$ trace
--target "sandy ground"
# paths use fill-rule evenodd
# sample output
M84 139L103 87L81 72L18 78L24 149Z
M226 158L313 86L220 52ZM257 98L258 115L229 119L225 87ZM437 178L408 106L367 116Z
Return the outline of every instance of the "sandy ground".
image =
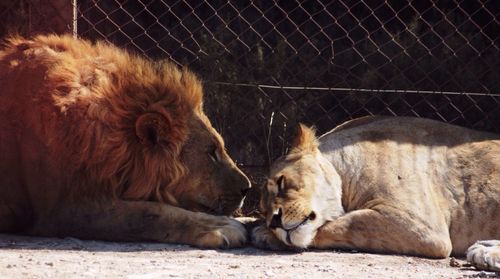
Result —
M482 272L470 268L450 266L450 259L440 260L433 260L402 256L380 255L357 253L322 251L310 251L299 253L278 253L260 250L251 247L231 250L201 250L182 245L172 245L148 243L119 243L95 241L84 241L72 238L59 239L53 238L35 238L0 234L0 278L126 278L141 279L164 278L373 278L500 278L500 273ZM458 263L464 263L462 259Z

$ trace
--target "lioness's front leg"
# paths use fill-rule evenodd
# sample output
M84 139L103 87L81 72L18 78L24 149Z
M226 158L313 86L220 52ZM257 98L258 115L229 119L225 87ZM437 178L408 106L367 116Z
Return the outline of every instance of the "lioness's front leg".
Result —
M349 212L335 220L328 222L319 228L310 247L325 249L326 248L353 249L372 252L406 254L422 256L434 258L442 258L450 255L452 248L451 241L445 226L441 232L430 230L429 226L425 226L416 216L407 215L394 209L376 211L371 209L363 209Z
M180 208L156 202L134 201L113 201L112 203L104 205L69 206L60 208L46 216L42 216L32 232L37 235L56 236L71 236L86 239L99 239L117 241L153 241L186 244L206 248L220 248L239 247L245 244L247 239L247 231L240 222L225 216L215 216L204 213L188 211Z
M281 250L279 251L288 250L292 250L295 248L288 246L276 237L272 231L269 228L268 229L264 221L264 224L261 224L251 229L251 242L255 247L263 249L276 250Z

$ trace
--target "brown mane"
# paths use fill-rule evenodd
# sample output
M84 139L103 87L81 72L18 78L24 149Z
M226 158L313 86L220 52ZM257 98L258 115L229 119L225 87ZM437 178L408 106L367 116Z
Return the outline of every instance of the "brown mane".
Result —
M92 192L99 193L106 192L112 195L134 200L143 199L163 200L166 194L164 190L168 185L176 183L184 174L184 168L179 159L180 150L188 137L187 119L195 113L201 113L202 97L201 83L194 74L186 70L179 71L176 66L167 62L154 63L135 55L120 50L110 44L99 42L95 44L82 40L76 41L69 36L62 37L52 36L40 36L28 41L18 37L10 38L0 58L12 61L9 70L22 69L34 64L51 66L34 70L42 73L50 82L44 90L51 93L43 96L39 93L40 98L52 98L51 102L43 102L47 110L64 119L58 129L66 132L61 140L73 150L79 150L78 154L71 154L75 165L66 167L70 176L82 171L91 173L91 184L98 186L94 189L78 189L75 194ZM169 125L164 132L168 142L160 152L157 147L145 146L138 140L135 131L135 124L138 117L149 112L160 113ZM55 140L62 135L49 135L48 139ZM86 125L71 126L77 121Z

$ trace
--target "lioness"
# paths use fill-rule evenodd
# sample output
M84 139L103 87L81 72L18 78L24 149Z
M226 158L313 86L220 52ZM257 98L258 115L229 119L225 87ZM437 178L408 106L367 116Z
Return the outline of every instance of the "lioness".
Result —
M37 36L33 39L13 38L7 41L0 54L0 232L21 233L44 236L70 236L82 238L121 241L138 241L147 240L216 248L242 246L247 240L246 231L242 224L228 217L211 215L229 215L240 206L250 184L248 179L237 167L225 151L223 139L212 127L202 108L202 86L196 76L187 70L178 70L173 64L166 62L155 63L102 42L94 44L67 36Z
M252 238L255 245L275 249L283 249L285 245L299 247L355 249L372 252L405 254L434 258L446 257L452 254L462 256L469 246L479 239L500 239L500 136L424 119L400 117L366 117L350 121L339 126L317 139L313 130L301 125L291 151L272 165L268 182L263 191L260 208L266 217L266 225L254 228ZM480 266L500 269L500 242L488 241L479 243L470 250L468 257Z

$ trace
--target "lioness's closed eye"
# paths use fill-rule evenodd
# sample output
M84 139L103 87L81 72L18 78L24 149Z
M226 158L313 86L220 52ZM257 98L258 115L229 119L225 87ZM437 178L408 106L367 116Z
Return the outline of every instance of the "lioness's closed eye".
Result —
M277 160L271 167L269 179L262 193L261 208L266 217L266 225L253 230L252 241L256 246L281 250L286 246L301 247L353 249L372 252L405 254L436 258L446 257L451 254L463 256L469 246L482 239L500 239L500 148L500 136L424 119L401 117L365 117L348 122L317 138L312 130L302 125L290 153ZM481 241L467 251L467 258L478 267L500 271L500 241Z

